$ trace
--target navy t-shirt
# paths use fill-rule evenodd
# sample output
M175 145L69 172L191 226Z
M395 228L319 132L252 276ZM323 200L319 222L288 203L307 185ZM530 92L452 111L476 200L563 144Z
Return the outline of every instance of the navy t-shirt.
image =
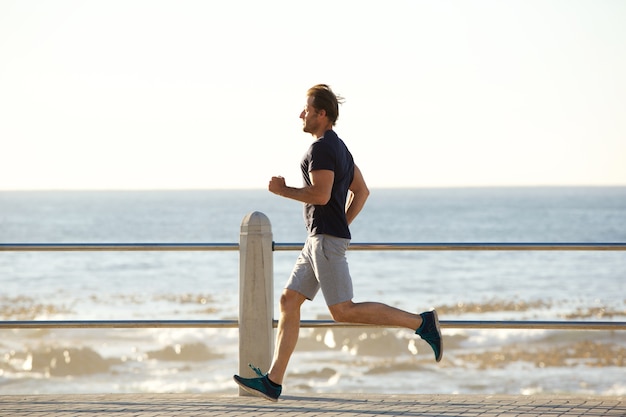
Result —
M348 226L345 211L346 202L348 191L354 177L354 164L353 157L344 143L333 130L328 130L323 136L311 144L301 163L301 168L305 187L311 185L309 172L316 170L330 170L334 172L334 181L329 202L325 205L318 205L304 204L304 219L309 235L326 234L342 238L350 239L351 235Z

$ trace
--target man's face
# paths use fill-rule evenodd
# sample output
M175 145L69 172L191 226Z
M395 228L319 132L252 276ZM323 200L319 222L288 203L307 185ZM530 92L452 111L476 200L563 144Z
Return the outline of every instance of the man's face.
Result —
M314 98L311 96L309 96L303 111L301 112L300 117L303 121L303 131L309 133L314 133L318 128L320 124L320 115L318 110L312 105Z

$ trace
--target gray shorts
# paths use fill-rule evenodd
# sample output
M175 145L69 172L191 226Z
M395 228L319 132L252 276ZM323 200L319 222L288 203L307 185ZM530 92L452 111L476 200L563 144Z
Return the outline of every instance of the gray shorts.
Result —
M352 282L345 254L351 240L327 235L314 235L308 237L300 254L285 288L299 292L309 300L313 300L320 288L328 306L347 301L352 300L353 296L353 289Z

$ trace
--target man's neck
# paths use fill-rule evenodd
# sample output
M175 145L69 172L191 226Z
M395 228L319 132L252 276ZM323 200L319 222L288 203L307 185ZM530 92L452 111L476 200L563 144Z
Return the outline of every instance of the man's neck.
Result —
M323 137L325 133L333 128L332 124L329 124L322 129L320 129L312 134L316 141L317 140Z

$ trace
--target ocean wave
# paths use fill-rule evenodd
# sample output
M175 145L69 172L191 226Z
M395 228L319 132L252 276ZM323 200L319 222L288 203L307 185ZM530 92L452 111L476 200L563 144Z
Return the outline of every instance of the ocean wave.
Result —
M147 358L162 361L182 361L201 362L224 358L224 354L217 353L204 344L197 342L199 343L181 344L176 344L172 346L167 346L161 349L146 352Z
M288 375L290 390L302 392L354 389L365 392L376 390L377 380L390 392L412 392L422 388L402 384L404 377L414 382L423 376L443 381L440 392L554 392L560 388L571 392L623 392L622 376L626 358L626 333L606 331L566 331L498 329L444 329L444 360L436 365L430 347L411 331L403 329L358 327L303 328ZM237 367L238 334L236 329L21 329L7 332L0 343L0 384L11 392L18 393L34 389L52 393L61 390L57 381L71 381L74 392L149 389L155 392L171 390L198 390L204 392L228 392L231 378ZM437 308L442 320L455 315L462 317L499 317L501 312L515 312L517 318L532 315L578 314L583 318L595 319L601 314L623 314L619 308L582 307L567 301L507 301L493 298L479 302L449 304ZM168 311L181 316L195 310L218 308L217 296L182 292L170 294L128 294L116 299L114 295L100 295L90 302L95 309L99 303L117 305L140 303L142 310ZM25 316L36 313L58 317L69 313L61 308L66 303L77 309L73 303L63 299L38 302L33 297L0 297L0 311L6 315ZM568 385L561 381L574 374L578 377L576 385ZM328 319L328 315L319 315L316 319ZM118 387L111 387L112 380Z
M508 345L481 352L456 352L454 366L470 366L483 370L497 368L505 368L516 362L522 362L527 363L537 368L556 367L626 367L626 348L616 343L601 343L587 340L573 343L561 344L554 346L534 346L530 344L516 345L518 344Z
M564 306L569 306L574 311L568 311L560 312L559 315L565 319L583 319L587 318L602 319L626 316L626 308L620 309L614 306L607 306L603 305L593 306L571 306L572 302L570 299L557 301L553 300L514 300L506 299L493 298L479 302L468 302L460 301L455 304L442 305L436 308L440 316L452 315L457 316L469 314L481 314L503 312L553 311Z
M64 295L42 299L23 295L15 296L0 295L0 319L5 320L23 320L52 319L62 317L97 314L101 311L110 311L107 307L114 306L117 312L126 312L137 316L156 309L169 316L185 314L216 315L223 311L232 312L234 307L226 306L211 294L193 293L164 293L150 294L128 293L93 294L77 299ZM492 298L477 302L468 302L461 300L451 304L438 305L437 310L442 320L446 317L461 317L469 315L503 313L532 313L534 317L541 314L569 320L580 319L606 319L626 317L626 299L621 305L605 305L598 301L598 306L578 305L570 299L560 300L516 300ZM82 312L89 307L90 313Z
M12 351L4 355L3 366L6 375L9 371L16 373L31 373L40 374L44 376L62 377L69 376L82 376L108 372L111 366L121 363L122 361L118 359L106 359L91 348L83 347L79 348L71 347L43 347L32 350L27 350L20 352Z
M50 303L43 303L31 297L21 295L12 297L6 296L0 296L0 317L4 320L33 320L43 316L55 316L65 314L71 314L72 310L65 305L58 305Z

